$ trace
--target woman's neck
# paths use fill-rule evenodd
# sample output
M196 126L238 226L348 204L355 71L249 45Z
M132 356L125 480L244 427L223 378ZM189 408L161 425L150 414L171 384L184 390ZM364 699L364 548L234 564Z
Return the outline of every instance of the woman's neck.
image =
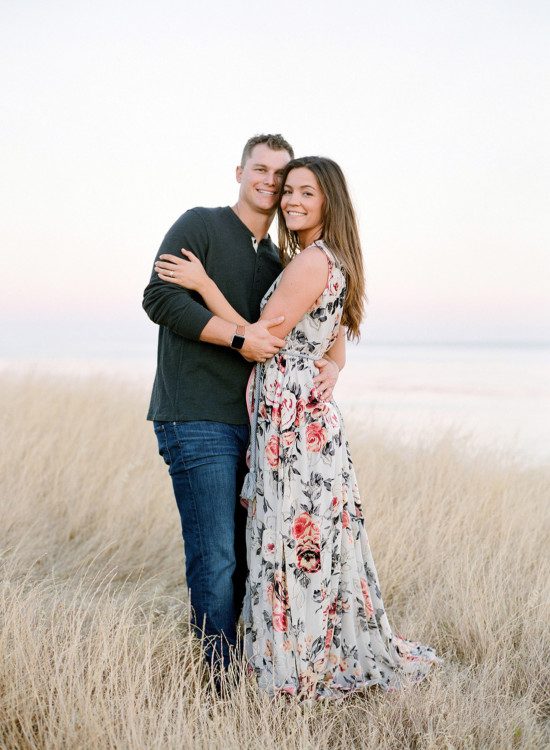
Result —
M323 233L322 228L318 228L305 230L302 232L298 232L298 236L299 244L301 249L308 247L316 241L321 239Z

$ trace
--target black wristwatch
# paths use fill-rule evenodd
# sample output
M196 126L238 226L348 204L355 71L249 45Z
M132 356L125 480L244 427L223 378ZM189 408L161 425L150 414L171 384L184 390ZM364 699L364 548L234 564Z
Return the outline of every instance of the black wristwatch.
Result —
M236 332L234 336L230 345L232 348L240 350L245 342L245 327L242 325L237 325Z

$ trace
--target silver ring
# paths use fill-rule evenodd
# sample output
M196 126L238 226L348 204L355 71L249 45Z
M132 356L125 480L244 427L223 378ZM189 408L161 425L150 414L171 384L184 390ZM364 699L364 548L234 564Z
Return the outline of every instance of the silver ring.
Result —
M171 277L173 278L175 276L175 272L173 271L171 271Z

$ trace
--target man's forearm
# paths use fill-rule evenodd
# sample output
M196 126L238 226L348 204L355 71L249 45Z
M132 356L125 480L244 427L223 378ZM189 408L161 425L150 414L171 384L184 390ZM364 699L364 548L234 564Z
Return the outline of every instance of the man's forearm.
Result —
M176 334L192 340L198 340L202 331L213 316L205 307L191 297L188 291L163 282L157 279L153 279L144 291L143 307L149 317L154 323L164 326Z
M285 317L280 317L267 322L258 321L257 323L244 326L244 342L239 352L248 361L255 361L264 362L275 354L284 344L284 340L274 337L269 331L269 326L279 324ZM200 335L200 341L217 345L230 346L237 331L237 325L214 315L204 327Z
M200 335L199 339L204 342L224 346L230 346L236 331L236 324L227 321L219 317L214 315L207 323L204 327Z
M173 295L166 293L170 291L167 284L165 289L156 290L157 294L146 295L143 306L151 319L156 323L164 326L179 335L192 340L224 346L230 346L236 331L236 324L214 315L196 301L189 298L188 293Z

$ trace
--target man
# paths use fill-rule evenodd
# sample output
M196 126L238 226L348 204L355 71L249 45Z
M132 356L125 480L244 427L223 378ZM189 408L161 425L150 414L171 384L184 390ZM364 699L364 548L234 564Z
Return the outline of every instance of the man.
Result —
M168 465L180 517L185 547L186 573L196 631L205 637L205 658L227 668L236 639L236 625L241 611L247 572L245 541L246 511L237 501L246 470L245 457L250 434L244 392L254 361L265 361L282 347L285 341L272 335L268 329L285 319L259 320L261 299L281 270L278 251L267 233L274 216L282 171L293 155L292 146L280 135L259 135L248 140L235 175L240 186L237 203L231 207L190 209L179 218L166 235L158 253L178 255L183 248L193 251L235 309L246 319L259 322L242 327L212 315L198 294L159 279L154 270L144 293L143 308L159 328L157 370L147 419L153 420L160 453ZM321 360L317 382L329 397L337 378L338 366L330 360Z

